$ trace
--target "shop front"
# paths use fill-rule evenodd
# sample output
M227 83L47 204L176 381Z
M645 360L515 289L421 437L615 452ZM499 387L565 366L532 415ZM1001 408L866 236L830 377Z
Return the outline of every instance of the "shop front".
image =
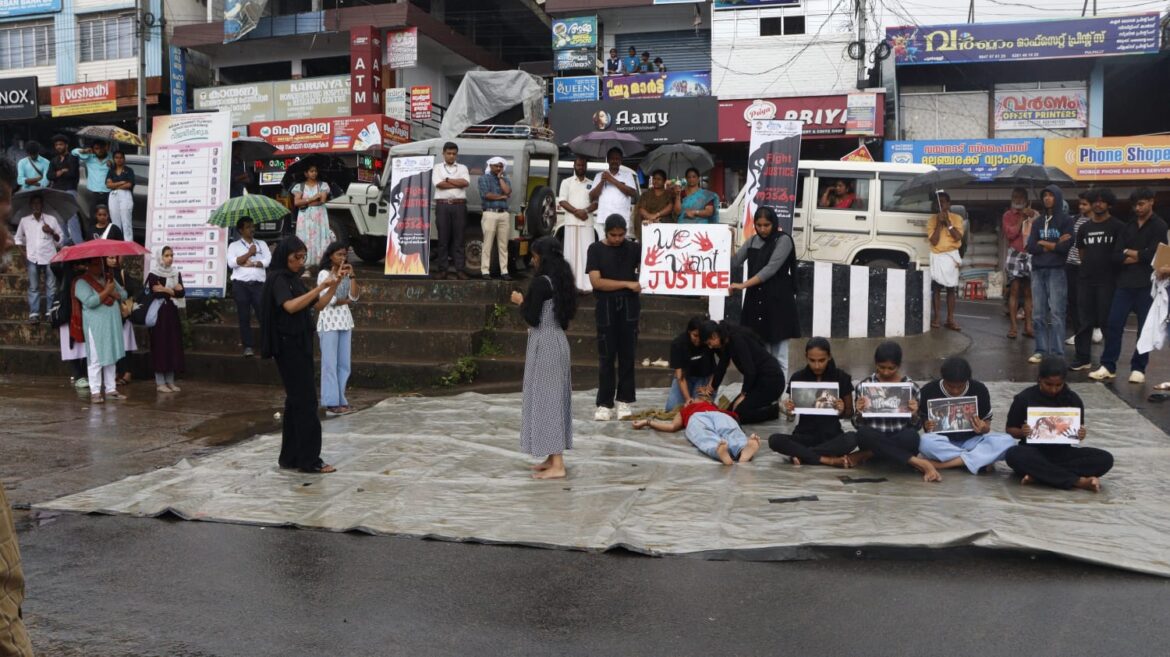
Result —
M565 147L575 137L596 130L611 130L635 135L649 150L658 145L681 143L712 144L717 141L717 119L716 102L713 97L699 97L611 100L584 102L554 103L550 110L550 124L560 145Z

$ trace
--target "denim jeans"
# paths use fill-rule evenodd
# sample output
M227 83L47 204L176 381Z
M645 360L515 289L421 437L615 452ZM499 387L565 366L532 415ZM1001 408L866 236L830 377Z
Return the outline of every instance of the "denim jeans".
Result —
M41 315L40 307L42 295L40 289L40 281L42 274L45 279L45 295L47 302L45 306L45 315L49 313L56 297L57 283L54 273L49 265L38 265L27 261L27 267L29 278L28 302L30 315Z
M1064 348L1067 302L1067 280L1063 267L1033 268L1031 279L1033 302L1033 327L1035 334L1035 352L1048 355L1064 356Z
M665 407L665 411L670 411L684 403L684 397L676 377L672 383ZM689 393L692 399L697 395L696 391L698 387L707 383L712 377L686 377L686 381Z
M734 419L721 412L703 412L692 415L685 430L686 437L697 449L712 458L718 460L718 445L721 440L726 441L731 457L737 460L742 449L746 446L748 438Z
M1120 355L1123 332L1127 320L1131 312L1137 314L1137 325L1139 329L1143 326L1152 302L1149 286L1138 288L1116 288L1109 311L1108 320L1105 332L1105 342L1100 364L1116 374L1118 359ZM1139 354L1135 348L1130 361L1131 371L1145 372L1149 359L1149 354Z
M929 433L920 436L919 452L927 459L939 462L945 462L957 457L962 459L966 468L973 474L978 474L980 469L1003 459L1007 450L1016 445L1017 441L1006 433L990 432L982 435L978 435L961 442L951 440L945 434Z
M351 345L352 329L343 331L322 331L318 333L321 351L321 405L328 408L348 405L345 395L345 390L351 370Z

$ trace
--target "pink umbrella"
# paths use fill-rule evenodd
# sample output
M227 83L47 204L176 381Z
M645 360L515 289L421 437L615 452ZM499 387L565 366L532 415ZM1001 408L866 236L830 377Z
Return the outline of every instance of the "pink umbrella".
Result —
M55 263L60 262L74 261L113 256L140 256L150 254L148 250L134 242L117 240L95 239L78 245L66 247L56 254L51 261Z

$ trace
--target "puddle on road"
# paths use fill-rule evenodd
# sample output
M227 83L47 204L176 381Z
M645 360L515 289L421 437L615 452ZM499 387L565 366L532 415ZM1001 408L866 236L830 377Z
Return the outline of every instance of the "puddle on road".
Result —
M208 447L223 447L235 444L259 434L281 432L281 423L273 415L282 409L275 407L266 407L226 413L198 424L184 432L184 436L198 441Z

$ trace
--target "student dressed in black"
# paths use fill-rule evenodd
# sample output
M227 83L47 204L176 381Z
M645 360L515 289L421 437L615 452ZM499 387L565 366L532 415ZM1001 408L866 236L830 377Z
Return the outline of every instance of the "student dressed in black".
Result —
M792 458L794 464L827 465L838 467L852 467L853 463L847 456L858 447L856 433L842 431L840 418L853 416L853 385L848 373L837 368L831 354L830 345L826 338L814 337L807 342L805 350L807 366L793 374L789 383L789 394L792 382L813 382L836 383L838 387L837 416L819 415L799 415L799 420L792 434L773 434L768 441L769 447L779 453ZM789 413L797 410L791 398L786 403Z
M1101 486L1099 478L1112 469L1114 458L1109 452L1096 448L1061 444L1051 445L1028 444L1028 439L1031 429L1027 423L1027 408L1077 408L1081 410L1082 424L1078 437L1082 442L1086 436L1083 400L1065 384L1066 364L1063 358L1048 357L1041 361L1037 385L1027 388L1015 396L1008 413L1006 431L1022 443L1007 450L1005 458L1010 468L1023 477L1022 483L1038 482L1052 487L1064 489L1078 488L1099 493Z
M640 317L640 286L638 282L641 251L637 244L626 239L626 220L617 214L608 216L605 223L606 239L588 247L586 267L596 300L595 318L597 330L600 367L595 420L609 420L616 399L618 404L617 419L622 419L630 414L629 404L635 402L635 360ZM615 378L615 358L618 363Z
M756 331L779 362L784 373L788 375L788 340L800 335L794 283L796 260L793 238L779 229L776 215L772 207L762 206L756 211L754 222L756 234L741 247L732 259L732 271L738 271L746 261L748 268L748 278L742 283L732 283L731 290L744 290L743 308L741 324Z
M737 414L741 424L758 423L776 419L779 415L779 398L783 392L785 380L778 361L768 351L760 338L750 329L724 322L706 321L701 328L701 339L717 355L718 359L712 382L713 392L718 389L727 371L729 364L733 363L743 377L742 391L732 403L730 410Z
M322 431L317 412L318 404L313 357L313 325L310 309L324 309L332 298L341 279L332 277L309 291L300 278L307 255L307 246L298 238L290 236L283 239L275 249L262 294L260 318L262 342L261 347L262 358L275 358L286 395L283 418L281 451L278 461L281 468L294 468L311 473L331 473L337 470L321 460Z
M701 340L700 327L705 320L701 317L694 317L689 320L685 331L672 340L670 348L669 366L675 375L664 410L670 411L680 406L688 404L704 389L710 387L715 366L713 353Z
M1075 240L1081 261L1078 271L1077 297L1078 329L1075 335L1075 358L1069 369L1083 370L1091 368L1092 335L1095 329L1104 330L1108 324L1108 318L1116 286L1117 265L1114 260L1114 250L1117 239L1124 227L1124 223L1111 215L1110 210L1116 197L1109 189L1088 190L1086 197L1092 208L1091 218L1078 229Z

